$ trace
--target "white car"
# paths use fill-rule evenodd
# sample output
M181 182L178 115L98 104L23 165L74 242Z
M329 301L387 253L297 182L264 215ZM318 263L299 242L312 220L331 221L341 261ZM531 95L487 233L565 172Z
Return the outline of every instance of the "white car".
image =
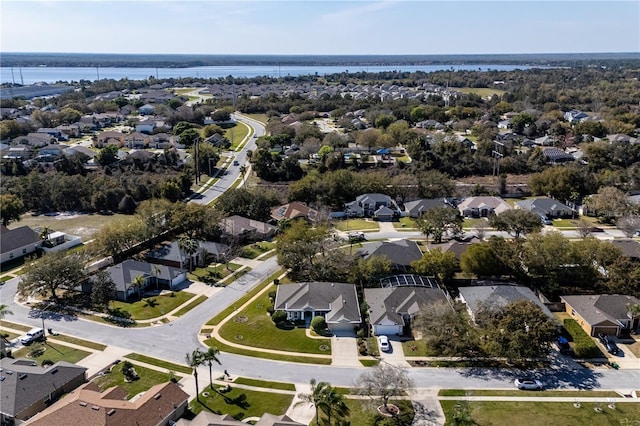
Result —
M390 344L387 336L383 335L379 336L378 335L378 340L380 349L381 351L386 352L390 350Z
M514 383L518 389L523 390L542 390L543 385L540 381L536 379L523 377L524 378L519 378L515 379Z

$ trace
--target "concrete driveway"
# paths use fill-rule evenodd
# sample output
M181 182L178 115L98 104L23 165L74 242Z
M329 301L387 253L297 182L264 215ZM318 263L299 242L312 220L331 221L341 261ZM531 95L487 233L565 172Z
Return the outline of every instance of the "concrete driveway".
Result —
M406 368L410 367L409 363L405 359L403 350L402 345L400 339L396 336L388 336L390 347L389 351L386 352L380 351L380 357L381 361L394 366L399 367Z
M335 332L332 338L332 366L353 366L362 367L358 357L358 347L355 332Z

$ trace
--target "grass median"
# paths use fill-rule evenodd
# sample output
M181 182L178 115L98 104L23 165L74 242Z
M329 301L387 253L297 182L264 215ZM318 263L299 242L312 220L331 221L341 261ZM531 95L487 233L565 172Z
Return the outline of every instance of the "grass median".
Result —
M268 381L256 379L247 378L243 377L239 377L234 380L233 384L239 384L256 387L289 391L295 391L296 389L294 384L289 383Z
M556 390L536 391L516 390L498 390L458 389L443 389L439 391L438 396L496 396L519 397L533 397L537 398L552 397L599 397L610 398L620 397L620 395L612 391L592 391Z
M192 369L185 365L177 364L155 358L140 354L136 353L131 353L124 356L131 360L142 362L172 371L179 372L185 374L192 374Z
M208 299L207 296L201 295L200 295L194 300L193 300L187 305L183 307L172 315L179 317L185 314L194 308Z
M258 349L254 350L249 348L239 348L232 346L230 346L212 337L204 341L205 344L210 347L215 347L221 351L224 352L253 357L263 358L278 361L325 365L330 365L332 360L329 358L317 358L294 355L272 353L268 352L263 352Z

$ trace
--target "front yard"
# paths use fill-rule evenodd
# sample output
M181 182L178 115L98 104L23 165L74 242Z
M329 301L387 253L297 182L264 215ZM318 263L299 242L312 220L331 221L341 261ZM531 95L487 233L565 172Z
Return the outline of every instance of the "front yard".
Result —
M204 268L197 268L187 275L190 280L208 283L216 283L221 280L232 274L243 266L232 262L227 265L223 264L218 264Z
M241 257L250 259L254 259L267 252L275 248L275 243L271 242L264 241L258 242L243 247L242 251L240 255Z
M564 426L603 425L634 425L640 417L640 404L634 403L619 403L610 408L607 403L581 403L577 408L573 403L565 402L513 402L505 401L477 402L455 401L440 401L446 417L446 425L500 425L523 424L530 426L542 426L562 424ZM467 421L456 421L454 417L461 419L467 418Z
M236 388L231 383L231 390L224 393L219 393L215 390L210 390L208 380L200 380L202 392L198 401L194 399L190 404L190 410L195 414L204 411L229 414L234 418L238 420L255 416L259 417L266 413L270 413L276 415L281 415L285 413L293 398L293 394L281 394ZM214 389L221 387L214 384Z
M256 348L329 355L331 354L331 344L330 339L315 339L307 338L305 327L293 327L289 329L283 329L276 327L266 309L273 305L268 292L275 292L276 287L272 284L268 290L261 295L245 308L236 314L219 329L220 336L228 341Z
M91 354L90 352L84 351L48 341L41 343L33 343L32 345L19 349L12 353L13 358L26 358L36 361L40 366L44 360L49 360L55 363L59 361L65 361L74 364L83 359Z
M348 218L350 219L338 220L332 222L335 227L339 230L344 232L355 231L378 231L379 227L378 223L372 220L368 220L360 218Z
M119 309L131 313L131 320L144 320L159 317L172 311L195 296L194 294L182 291L150 297L131 303L116 301L111 301L108 308L116 310Z
M96 378L94 382L99 386L102 391L114 386L119 386L127 390L128 393L126 398L130 399L136 395L147 390L153 386L158 384L168 382L171 378L169 372L164 373L156 370L150 369L134 364L135 370L139 378L129 383L125 381L122 369L124 361L112 367L111 371L102 376Z

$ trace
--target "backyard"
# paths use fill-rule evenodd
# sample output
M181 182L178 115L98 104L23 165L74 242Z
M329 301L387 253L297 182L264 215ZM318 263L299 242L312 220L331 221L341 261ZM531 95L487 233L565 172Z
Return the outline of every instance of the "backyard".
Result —
M251 303L235 315L219 329L220 336L229 341L252 347L304 353L331 355L331 339L311 339L306 336L306 330L304 326L285 329L276 327L268 314L267 309L272 303L268 292L275 292L276 288L273 284L263 293Z
M11 227L13 228L26 225L32 228L41 227L48 227L53 231L59 231L82 237L85 243L93 238L94 234L108 224L123 221L132 216L121 214L104 215L94 214L82 214L70 212L66 212L51 216L47 215L32 216L31 214L22 215L20 222Z

